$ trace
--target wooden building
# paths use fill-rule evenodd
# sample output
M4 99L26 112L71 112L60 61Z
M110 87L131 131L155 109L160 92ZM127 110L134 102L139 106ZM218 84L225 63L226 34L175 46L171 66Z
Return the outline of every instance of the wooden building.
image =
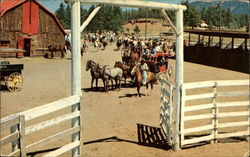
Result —
M65 38L66 33L65 33L64 29L55 15L43 6L36 0L3 0L0 4L0 46L7 46L10 48L25 49L24 53L18 54L25 56L43 56L51 54L51 48L53 48L54 54L56 56L61 54L62 48L64 48Z
M200 30L185 30L185 32L189 33L189 39L188 43L184 46L184 57L185 61L187 61L202 64L233 70L242 72L249 73L250 69L249 64L250 66L250 54L249 47L250 49L249 41L250 41L248 32L242 32L222 31ZM191 40L192 40L191 36L198 36L198 41L195 41L195 44L191 44Z

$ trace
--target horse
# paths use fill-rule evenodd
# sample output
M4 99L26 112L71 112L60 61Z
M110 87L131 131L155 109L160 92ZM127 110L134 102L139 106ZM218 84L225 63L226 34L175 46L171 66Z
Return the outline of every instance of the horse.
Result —
M137 87L137 91L138 93L137 98L138 96L141 97L140 88L142 84L142 73L140 68L140 64L138 64L134 66L131 72L132 73L130 74L135 76L135 83ZM151 72L147 72L146 88L146 96L147 94L148 88L148 84L152 85L151 86L151 90L153 89L153 85L156 81L156 79L155 75Z
M110 79L112 83L112 90L113 88L113 81L114 79L116 83L115 88L116 90L117 86L120 90L121 86L122 74L123 72L121 68L115 67L114 68L107 66L102 67L104 68L104 77L103 77L105 81L105 90L106 92L108 87L109 81ZM100 67L98 66L97 68L99 69ZM118 83L119 80L119 85Z
M124 79L125 83L125 87L126 85L126 80L127 78L131 78L131 73L132 67L128 65L126 65L119 61L115 62L115 63L114 67L118 67L122 69L123 73L123 77L125 80Z
M69 41L65 40L65 47L66 51L69 50L71 51L71 45Z
M134 61L138 61L141 57L141 55L142 49L138 48L135 48L135 47L131 49L131 51L130 55L131 59L136 60Z
M119 51L121 46L122 46L123 42L122 43L122 39L118 39L116 43L117 49L117 51Z
M87 72L90 68L90 72L92 77L91 86L92 89L93 87L93 83L95 79L96 81L96 89L98 85L98 79L102 79L104 86L104 91L106 91L105 81L104 76L104 71L103 67L100 67L98 63L97 65L94 61L90 60L88 60L86 64L86 70Z
M121 53L122 63L128 65L129 62L131 58L130 54L130 50L128 49L125 49L121 50Z
M101 45L102 43L103 49L104 51L105 49L108 44L106 37L102 37L100 41Z

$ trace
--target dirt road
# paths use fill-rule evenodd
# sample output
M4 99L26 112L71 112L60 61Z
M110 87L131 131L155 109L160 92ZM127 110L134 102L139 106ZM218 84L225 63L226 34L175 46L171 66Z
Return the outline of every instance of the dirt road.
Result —
M101 64L114 65L115 61L121 60L119 51L114 51L115 47L109 45L105 51L100 50L97 52L90 46L88 53L84 54L82 61L82 88L83 96L82 100L83 118L83 155L86 157L169 157L207 157L211 156L216 157L240 157L244 155L248 149L248 143L242 140L231 142L204 145L175 152L161 144L154 143L146 146L138 140L138 133L142 127L147 128L159 128L160 85L156 85L153 90L148 93L151 95L138 98L136 96L136 88L123 88L119 91L109 91L107 94L99 90L96 91L90 90L90 83L91 81L90 72L85 71L86 60L91 59ZM70 57L69 55L64 59L27 58L17 59L7 59L12 63L24 63L23 75L24 79L23 89L19 92L15 93L10 93L5 91L1 91L1 118L14 113L22 111L51 102L70 95L70 82L71 62ZM190 82L210 80L228 80L247 79L249 78L247 74L190 63L185 62L184 82ZM170 64L174 68L175 61L170 59ZM101 80L99 80L99 86L103 87ZM145 86L140 90L145 93Z

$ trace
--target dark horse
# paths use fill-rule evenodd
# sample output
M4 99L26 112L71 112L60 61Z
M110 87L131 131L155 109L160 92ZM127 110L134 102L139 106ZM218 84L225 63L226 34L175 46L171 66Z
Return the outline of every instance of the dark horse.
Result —
M141 96L140 89L140 88L142 84L142 72L138 63L137 65L135 65L131 72L132 73L130 74L135 76L135 83L137 87L138 96L140 97ZM148 86L149 82L151 86L151 90L153 89L153 85L156 81L156 79L155 75L151 72L147 72L146 90L146 96L147 94Z
M122 39L118 39L116 43L117 49L117 51L119 51L121 46L122 46L123 42L122 43Z
M66 50L70 50L71 52L71 45L69 41L65 40L65 48Z
M92 60L88 60L86 64L86 70L87 72L90 68L90 72L92 77L91 86L92 89L93 87L93 83L95 79L96 81L96 89L98 85L98 79L102 79L104 86L104 91L106 90L105 87L104 72L103 68L99 68L97 67L101 67L93 61Z
M108 44L106 37L103 37L103 39L102 37L100 41L103 47L103 50L105 50L105 49Z
M135 65L128 66L130 65L126 65L119 61L115 62L115 63L114 67L118 67L122 69L123 71L123 77L125 80L125 87L126 85L126 80L127 78L131 78L131 71L134 66Z
M66 51L64 45L63 44L61 45L50 45L49 44L48 49L51 53L51 58L54 58L54 52L60 51L61 53L61 58L64 58L66 53ZM46 54L45 57L48 58L48 54Z

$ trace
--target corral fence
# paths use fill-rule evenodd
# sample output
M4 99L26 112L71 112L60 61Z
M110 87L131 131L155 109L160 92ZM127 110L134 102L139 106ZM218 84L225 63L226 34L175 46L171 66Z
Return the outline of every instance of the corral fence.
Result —
M75 148L79 148L80 144L80 140L79 136L81 129L81 125L79 124L80 114L79 103L80 105L80 96L74 95L51 103L28 110L15 114L6 117L2 119L0 123L1 131L0 148L1 146L1 156L26 156L31 153L41 149L51 144L53 146L54 146L53 142L60 143L59 147L54 149L50 152L44 155L44 157L49 156L58 156L66 152ZM33 135L31 134L38 134L35 136L47 135L47 137L42 138L37 141L33 141L28 144L26 139ZM71 141L67 144L62 146L60 142L69 135L69 137L74 136L79 138ZM59 132L54 133L55 128L60 124L63 124L68 121L72 121L71 124L66 126L64 131L60 126ZM50 128L52 131L43 132L45 128ZM8 150L12 153L5 154L4 151L8 152ZM28 123L32 123L27 126ZM11 148L7 148L10 145ZM79 123L73 123L78 122Z
M169 144L173 146L176 145L181 148L203 142L208 142L213 143L219 141L217 140L233 137L243 137L249 140L250 130L250 114L249 91L249 80L238 80L216 81L209 81L189 83L183 83L181 90L181 106L180 113L176 113L172 108L174 108L174 88L172 84L164 79L161 79L161 110L160 123L169 141ZM174 120L177 115L181 116L179 122ZM180 131L176 134L175 129Z

